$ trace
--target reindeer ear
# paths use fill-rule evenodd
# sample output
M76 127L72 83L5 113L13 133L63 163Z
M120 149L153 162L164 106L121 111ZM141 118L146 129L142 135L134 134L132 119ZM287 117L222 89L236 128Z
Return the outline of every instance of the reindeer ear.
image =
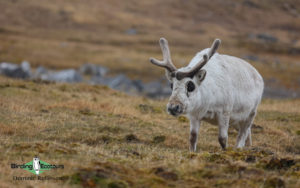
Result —
M198 84L199 84L205 79L206 75L206 70L202 69L198 71L195 76L197 80Z

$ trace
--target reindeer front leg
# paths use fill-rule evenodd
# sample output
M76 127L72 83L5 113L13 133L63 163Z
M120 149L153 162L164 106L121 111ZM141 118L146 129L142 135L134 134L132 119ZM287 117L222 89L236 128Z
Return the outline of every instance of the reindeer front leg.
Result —
M228 132L230 116L228 112L224 112L226 113L221 113L218 118L219 130L219 135L218 139L221 146L223 150L225 150L227 146L228 140Z
M197 139L200 126L200 121L194 118L190 118L190 150L191 152L195 152L196 151Z

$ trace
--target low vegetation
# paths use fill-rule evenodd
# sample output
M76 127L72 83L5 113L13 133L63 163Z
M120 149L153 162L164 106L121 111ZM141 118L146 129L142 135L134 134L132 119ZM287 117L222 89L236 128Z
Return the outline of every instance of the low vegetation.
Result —
M239 1L235 0L221 1L217 0L203 1L191 0L187 1L181 0L168 0L164 1L154 0L150 2L146 0L132 0L128 1L116 0L105 1L91 0L87 3L83 0L44 0L42 4L39 0L12 0L8 1L0 1L0 6L3 11L0 15L0 62L6 62L19 63L24 60L28 60L35 69L40 65L53 69L78 68L84 63L88 62L101 65L110 68L112 74L124 73L134 79L141 79L145 81L152 81L153 77L159 78L165 71L154 68L148 61L149 57L162 57L157 40L161 37L166 37L170 43L172 56L175 64L179 67L186 65L191 58L199 51L209 46L216 37L222 39L222 43L218 52L244 58L248 56L255 56L254 60L249 60L262 74L266 80L273 78L277 79L284 87L299 89L299 74L300 42L299 38L300 24L299 19L300 11L297 0L249 0ZM268 36L274 40L269 42ZM263 38L258 35L267 36Z
M16 80L0 77L0 152L0 187L33 187L37 186L50 187L139 187L284 187L300 187L300 100L264 100L259 108L258 115L253 126L253 146L242 150L234 149L235 140L237 133L234 129L230 129L229 136L229 150L222 151L217 140L217 128L207 123L203 123L200 131L198 143L198 150L195 154L188 151L189 124L185 117L174 118L166 114L165 109L166 100L156 101L140 97L129 96L102 86L94 86L83 84L57 84ZM31 161L36 154L42 160L52 164L64 164L64 169L51 170L44 173L40 176L61 176L64 180L26 181L19 181L13 180L13 176L30 176L31 173L21 169L11 169L9 164L14 163L22 164Z

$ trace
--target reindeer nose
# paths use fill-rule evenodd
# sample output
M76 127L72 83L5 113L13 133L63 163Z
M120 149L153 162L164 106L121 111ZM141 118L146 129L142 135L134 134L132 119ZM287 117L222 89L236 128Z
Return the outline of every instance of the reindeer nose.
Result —
M170 114L175 116L176 115L180 113L181 113L182 109L181 111L181 106L178 104L172 104L168 106L168 111Z

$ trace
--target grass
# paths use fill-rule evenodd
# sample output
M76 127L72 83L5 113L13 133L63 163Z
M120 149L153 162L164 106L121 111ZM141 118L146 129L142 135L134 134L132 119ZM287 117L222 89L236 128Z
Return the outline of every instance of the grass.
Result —
M179 67L186 65L193 56L199 51L210 46L214 38L221 38L223 42L218 52L241 57L248 55L257 55L261 61L251 63L260 71L265 79L276 78L286 87L299 89L299 53L291 54L289 49L299 49L299 30L300 26L298 18L283 7L289 4L299 13L298 4L295 0L277 1L268 0L263 2L257 0L253 1L198 1L194 0L186 1L179 0L162 2L157 0L149 1L134 0L128 1L113 0L108 2L92 0L87 3L82 0L50 0L41 2L38 0L0 1L3 12L0 16L0 62L4 61L19 63L24 60L28 60L35 69L40 65L54 69L77 68L87 62L103 65L111 69L111 74L124 73L132 78L150 81L163 75L164 71L152 65L148 62L149 57L162 58L158 43L158 39L163 36L169 40L173 61ZM278 38L278 42L274 44L269 44L249 39L249 34L267 33ZM135 29L137 33L133 36L126 33L130 29ZM280 61L279 67L275 61Z
M0 143L0 187L33 187L37 186L52 187L202 187L300 187L300 142L299 137L300 125L300 100L264 100L260 106L253 130L253 147L237 150L233 148L237 133L234 129L229 131L229 149L225 151L221 150L217 140L217 127L204 123L200 130L198 144L198 150L195 154L188 151L189 124L185 118L174 118L166 114L165 109L166 100L160 101L154 101L146 98L129 96L102 86L93 86L82 84L70 84L35 83L30 81L12 80L0 76ZM43 175L60 177L64 180L30 181L12 181L13 176L30 176L29 172L19 169L10 169L10 163L16 163L20 164L29 162L37 154L40 159L51 164L64 164L64 169L45 171Z

